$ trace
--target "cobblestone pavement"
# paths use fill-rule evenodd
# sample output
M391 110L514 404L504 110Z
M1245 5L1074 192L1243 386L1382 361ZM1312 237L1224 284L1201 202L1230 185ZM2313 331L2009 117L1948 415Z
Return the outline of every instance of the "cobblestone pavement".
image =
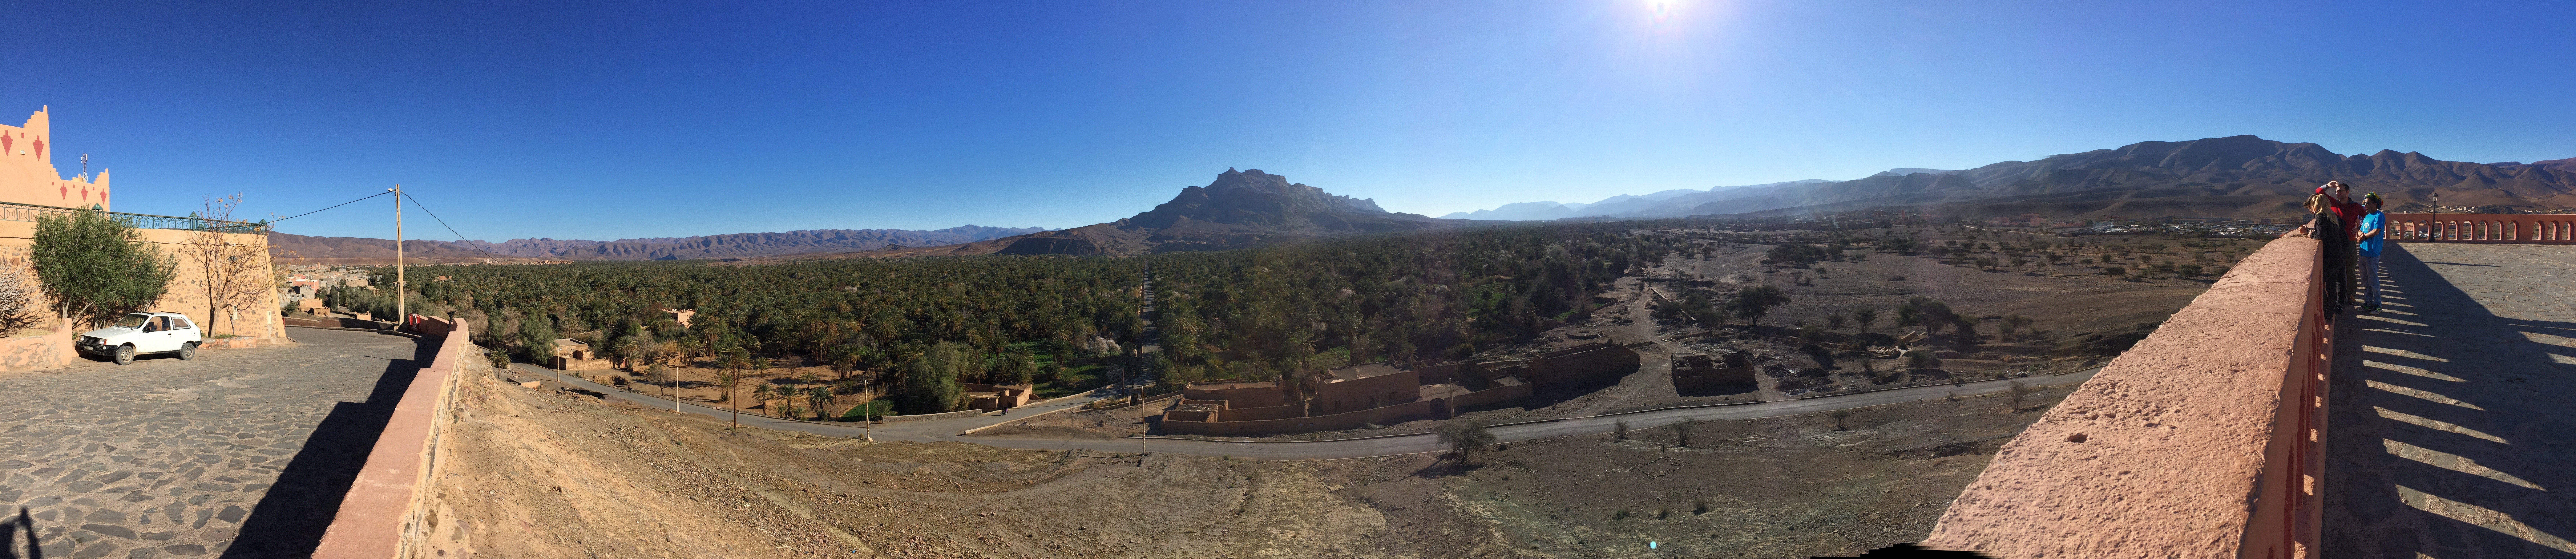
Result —
M191 362L165 356L142 357L129 367L88 360L54 371L0 373L0 392L11 396L0 407L0 502L1 557L91 558L220 555L231 557L300 556L311 551L413 371L429 356L415 340L381 334L297 328L289 332L300 344L273 348L203 351Z
M2576 467L2576 350L2576 246L2402 243L2385 255L2381 273L2388 283L2386 313L2343 318L2330 397L2323 557L2576 557Z

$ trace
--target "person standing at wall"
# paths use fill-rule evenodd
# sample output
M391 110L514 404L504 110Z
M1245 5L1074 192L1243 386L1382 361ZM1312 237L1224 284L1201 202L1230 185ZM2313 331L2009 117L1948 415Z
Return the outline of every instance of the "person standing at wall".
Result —
M2321 262L2325 310L2332 314L2340 314L2351 298L2351 284L2354 278L2349 261L2352 257L2352 236L2344 224L2345 220L2336 212L2334 199L2329 186L2320 186L2302 207L2314 216L2310 222L2292 231L2289 235L2306 235L2320 242Z
M2382 245L2384 238L2385 217L2381 210L2385 202L2377 192L2364 194L2362 198L2366 212L2357 223L2357 232L2354 236L2359 258L2359 271L2364 292L2362 312L2375 315L2381 311L2382 296L2379 266Z

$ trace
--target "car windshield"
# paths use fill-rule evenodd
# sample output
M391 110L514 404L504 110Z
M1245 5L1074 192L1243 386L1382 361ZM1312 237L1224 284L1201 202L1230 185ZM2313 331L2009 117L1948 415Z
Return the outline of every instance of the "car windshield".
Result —
M149 315L139 314L131 314L121 317L114 326L126 328L138 328L142 326Z

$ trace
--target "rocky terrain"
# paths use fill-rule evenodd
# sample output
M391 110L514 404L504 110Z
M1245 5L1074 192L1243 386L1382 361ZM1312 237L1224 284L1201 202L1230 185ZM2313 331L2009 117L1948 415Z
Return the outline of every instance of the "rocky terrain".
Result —
M1268 462L1205 456L1002 449L963 443L870 442L746 428L737 432L704 418L500 382L476 368L459 393L461 411L441 447L442 465L429 490L431 557L1633 557L1655 551L1680 556L1790 557L1844 555L1923 538L1947 502L1981 471L1995 448L2034 421L2065 389L2046 390L2015 411L1999 397L1968 397L1864 408L1845 417L1793 416L1510 443L1473 454L1465 468L1452 456L1427 454L1344 460Z

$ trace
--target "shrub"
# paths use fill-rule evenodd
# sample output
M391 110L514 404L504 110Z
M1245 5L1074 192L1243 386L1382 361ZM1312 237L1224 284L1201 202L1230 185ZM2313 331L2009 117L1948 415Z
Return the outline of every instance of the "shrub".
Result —
M1708 500L1704 499L1695 499L1693 502L1693 509L1692 514L1697 515L1706 514L1709 510Z
M1829 417L1833 420L1833 428L1838 431L1845 430L1844 421L1851 413L1847 410L1836 410L1829 413Z
M1629 423L1623 419L1615 421L1614 434L1616 439L1620 440L1624 440L1628 439Z

